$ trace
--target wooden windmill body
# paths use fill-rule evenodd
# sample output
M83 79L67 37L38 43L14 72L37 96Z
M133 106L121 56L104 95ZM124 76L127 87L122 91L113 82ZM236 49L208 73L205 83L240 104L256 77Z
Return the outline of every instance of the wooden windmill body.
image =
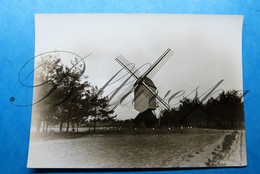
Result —
M134 107L137 111L142 112L146 111L148 109L155 110L156 108L156 99L157 98L153 97L153 94L141 84L134 89ZM142 81L155 93L156 93L156 89L157 89L155 85L151 79L147 77Z

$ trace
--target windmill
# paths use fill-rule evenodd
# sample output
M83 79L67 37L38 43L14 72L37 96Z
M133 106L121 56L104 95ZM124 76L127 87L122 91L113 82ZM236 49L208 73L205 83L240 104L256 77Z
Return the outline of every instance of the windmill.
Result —
M170 49L168 48L157 60L153 65L151 65L145 73L141 75L140 70L136 69L133 63L129 63L122 55L118 56L115 60L130 74L130 77L135 77L136 81L133 86L131 85L119 96L119 100L115 103L113 109L115 109L127 96L133 92L134 92L134 108L141 113L147 110L156 110L157 106L160 110L166 109L170 109L170 106L156 93L156 89L157 89L155 85L151 79L161 68L169 59L173 54L174 52Z

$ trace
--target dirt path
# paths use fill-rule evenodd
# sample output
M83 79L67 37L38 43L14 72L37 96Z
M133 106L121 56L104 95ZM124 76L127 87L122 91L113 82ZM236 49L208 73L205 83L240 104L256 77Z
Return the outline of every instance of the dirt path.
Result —
M205 144L202 142L201 141L200 147L196 148L196 150L191 152L187 154L184 154L181 160L177 161L177 166L182 167L188 167L186 166L193 167L207 167L206 164L209 158L212 158L212 153L219 144L220 146L226 134L224 134L221 136L213 142L209 142L206 144Z
M231 150L227 153L221 152L222 144L224 138L228 133L227 134L223 134L218 140L213 143L206 146L201 150L194 153L191 153L187 155L183 155L182 160L177 161L177 165L180 167L190 166L191 167L207 167L206 163L207 163L209 159L212 160L214 155L213 154L213 153L218 154L216 153L223 155L223 159L217 162L214 166L246 166L246 154L245 135L245 131L240 131L236 136L235 140L231 146Z
M220 164L227 166L245 166L247 165L246 152L245 135L245 131L241 131L236 135L236 139L234 143L232 144L231 149L228 154L227 153L223 160L220 161Z

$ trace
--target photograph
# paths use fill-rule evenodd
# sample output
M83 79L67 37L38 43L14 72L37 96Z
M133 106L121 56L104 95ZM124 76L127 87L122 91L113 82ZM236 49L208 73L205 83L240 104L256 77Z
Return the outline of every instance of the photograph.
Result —
M29 78L33 78L33 92L30 137L27 168L167 168L208 167L239 167L247 165L244 110L245 95L249 92L243 89L242 64L242 35L243 15L199 15L177 14L156 14L76 13L74 14L35 14L35 57L28 60L19 72L19 80L23 81ZM27 71L26 66L34 67L33 71Z

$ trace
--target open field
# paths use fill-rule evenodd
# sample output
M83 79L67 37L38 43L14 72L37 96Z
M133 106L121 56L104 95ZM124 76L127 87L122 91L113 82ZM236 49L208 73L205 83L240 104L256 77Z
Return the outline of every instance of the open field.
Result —
M154 167L194 167L198 166L203 167L211 156L211 152L220 144L221 144L224 138L230 131L195 129L189 132L182 130L179 132L173 130L165 129L155 130L146 128L148 129L136 130L126 133L116 131L107 133L101 132L94 134L70 134L70 136L64 136L67 134L55 134L41 135L42 139L36 139L32 134L29 154L28 167L41 168L47 167L54 168L62 167L69 168L131 168ZM195 163L191 163L191 160L196 161Z

